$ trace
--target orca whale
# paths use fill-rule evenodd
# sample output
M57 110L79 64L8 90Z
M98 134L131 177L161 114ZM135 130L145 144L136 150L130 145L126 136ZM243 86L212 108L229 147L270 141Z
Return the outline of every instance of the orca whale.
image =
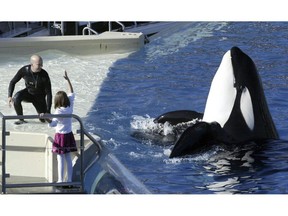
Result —
M163 124L168 121L171 125L176 125L180 123L185 122L191 121L195 119L202 119L203 117L203 113L195 112L197 111L185 110L176 110L178 111L173 111L165 113L161 115L154 119L154 122L157 123L161 123Z
M195 118L203 117L202 120L189 127L182 133L174 146L170 155L170 158L182 156L195 153L204 148L212 145L216 143L229 144L239 144L251 141L257 142L263 140L278 139L279 136L269 110L264 93L261 80L256 67L252 59L240 49L237 47L233 47L225 53L218 69L215 74L211 84L203 115L197 112L184 110L169 112L161 115L153 120L157 123L161 123L168 121L172 124L176 124L182 121L189 121Z

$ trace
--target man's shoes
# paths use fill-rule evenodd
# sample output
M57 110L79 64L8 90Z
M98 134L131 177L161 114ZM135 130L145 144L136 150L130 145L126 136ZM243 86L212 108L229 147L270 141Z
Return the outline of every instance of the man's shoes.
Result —
M61 187L64 189L72 189L73 187L73 185L66 185Z
M44 120L46 119L39 118L39 121L43 123L47 122Z
M20 125L25 123L29 123L28 122L22 119L19 120L13 123L16 125Z
M72 185L56 185L55 187L58 189L72 189L75 187Z

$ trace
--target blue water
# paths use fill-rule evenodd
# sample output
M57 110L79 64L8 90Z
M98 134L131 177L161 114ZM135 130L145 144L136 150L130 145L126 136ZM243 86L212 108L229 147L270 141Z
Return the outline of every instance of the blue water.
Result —
M144 48L113 64L102 86L98 97L89 113L85 123L89 131L100 135L108 147L131 172L142 181L152 193L163 194L210 194L217 193L250 194L288 194L288 136L287 132L288 78L287 68L288 44L288 22L230 22L224 23L210 22L185 22L174 26L167 31L153 37L150 42ZM257 67L263 83L264 90L270 111L280 136L280 140L264 143L257 147L249 143L241 148L235 147L228 149L217 146L206 152L184 158L169 159L169 150L173 145L174 141L164 137L153 138L153 133L160 129L152 121L156 116L169 111L187 109L203 113L211 81L218 67L225 52L236 45L253 59ZM143 135L138 137L137 132Z

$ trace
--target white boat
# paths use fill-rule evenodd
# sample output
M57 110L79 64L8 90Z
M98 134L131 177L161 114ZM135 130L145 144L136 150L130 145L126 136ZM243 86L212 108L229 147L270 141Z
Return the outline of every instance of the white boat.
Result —
M39 118L39 115L21 116L4 116L1 112L0 115L2 120L1 143L1 155L0 159L1 177L0 183L2 194L55 194L59 193L84 194L150 194L150 191L103 145L100 138L88 133L84 128L80 117L76 115L56 115L65 118L71 117L79 123L79 129L77 134L75 134L78 150L73 156L73 173L72 182L60 183L56 183L57 179L57 165L56 156L51 151L53 139L49 134L44 133L8 131L6 127L8 121L20 118L31 119ZM55 114L48 117L55 117Z
M72 54L83 55L99 54L122 53L133 52L138 50L144 46L144 37L143 33L117 32L111 32L107 31L100 34L94 35L83 35L61 36L50 36L28 37L0 38L0 52L6 55L15 54L20 55L37 53L46 50L58 50Z

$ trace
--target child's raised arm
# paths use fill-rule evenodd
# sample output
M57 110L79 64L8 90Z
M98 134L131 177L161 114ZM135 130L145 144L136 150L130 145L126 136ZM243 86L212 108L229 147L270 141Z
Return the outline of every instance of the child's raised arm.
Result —
M75 92L73 91L73 87L67 74L67 72L65 69L65 75L63 77L67 80L68 84L68 86L70 93L71 93Z

